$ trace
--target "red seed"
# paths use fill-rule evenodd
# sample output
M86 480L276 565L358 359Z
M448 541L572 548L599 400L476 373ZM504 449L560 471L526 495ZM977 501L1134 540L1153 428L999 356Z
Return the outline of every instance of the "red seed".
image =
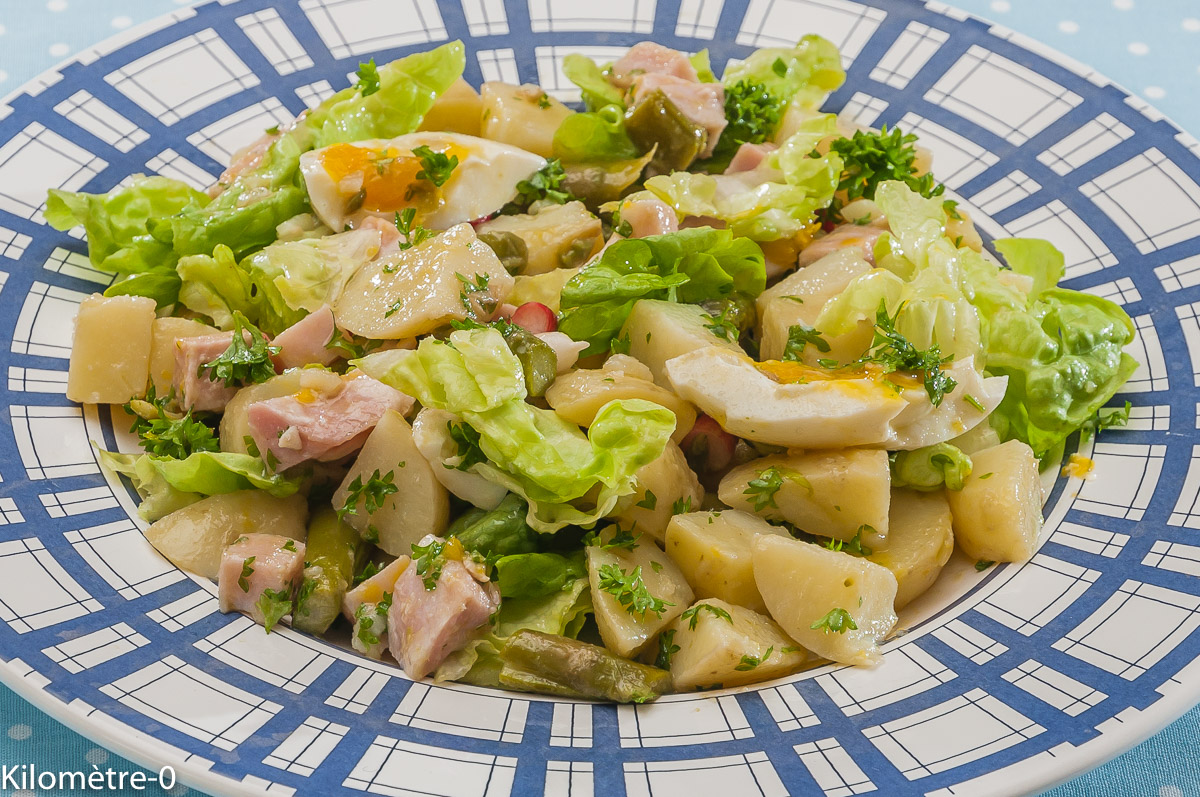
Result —
M681 448L691 463L703 471L712 472L719 471L728 467L733 458L738 439L726 431L710 416L700 414L695 424L681 443Z
M511 317L511 322L534 334L555 331L557 327L557 318L553 310L546 305L538 302L526 302L518 307Z

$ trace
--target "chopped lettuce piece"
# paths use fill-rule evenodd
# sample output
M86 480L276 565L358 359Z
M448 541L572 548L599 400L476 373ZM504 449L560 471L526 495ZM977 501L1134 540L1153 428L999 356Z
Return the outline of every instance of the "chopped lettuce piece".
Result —
M831 93L841 86L845 79L845 73L841 65L841 58L836 45L820 36L812 34L803 36L794 48L762 48L753 53L744 61L728 65L721 81L728 87L742 80L762 84L770 93L786 102L794 102L807 109L817 109Z
M555 132L553 139L554 156L567 163L624 161L636 158L641 154L625 130L623 107L612 104L604 106L593 112L576 113L566 117Z
M285 310L313 312L323 305L332 305L354 272L378 253L380 236L373 230L359 229L322 237L272 244L243 260L241 266L256 284L269 291L272 303L280 315L286 314Z
M456 536L466 549L488 557L511 557L535 551L537 534L528 525L525 520L528 509L526 502L517 495L508 494L494 510L477 510L465 516L466 520L461 523L457 522L447 532L446 536Z
M624 109L624 100L621 90L611 84L606 78L602 69L592 59L577 53L572 53L563 58L563 74L582 90L582 98L587 108L594 111L608 105L616 105Z
M193 255L181 258L176 270L183 283L178 296L181 303L194 312L212 319L214 324L223 329L233 329L234 312L239 312L249 321L264 332L273 336L304 317L307 312L294 310L288 306L273 283L256 277L245 268L245 261L238 263L232 251L224 245L218 245L211 255Z
M1050 243L1044 240L1012 238L995 240L995 247L1004 258L1007 265L1015 272L1029 277L1032 281L1031 297L1037 297L1047 290L1056 287L1065 274L1065 259L1062 253Z
M922 491L929 491L941 489L962 490L965 478L972 472L972 461L968 455L953 445L945 442L917 449L895 452L891 463L892 487L907 487Z
M644 298L696 303L738 295L756 297L765 288L765 259L759 246L747 238L736 238L730 231L701 226L656 236L618 241L608 247L600 257L569 280L563 288L560 301L562 309L559 330L576 340L590 343L583 355L606 351L628 316L635 302Z
M613 400L600 409L586 437L577 426L552 412L527 404L523 372L498 331L490 328L453 331L446 342L426 337L415 350L383 352L354 361L364 372L417 398L423 405L454 412L480 434L479 446L488 461L475 464L470 470L528 500L527 522L536 531L549 534L567 525L591 525L611 511L620 497L634 492L636 470L660 456L676 425L673 412L644 400Z
M579 550L567 555L549 552L516 554L502 557L495 562L496 573L494 578L504 599L541 597L568 589L576 579L587 577L583 551Z

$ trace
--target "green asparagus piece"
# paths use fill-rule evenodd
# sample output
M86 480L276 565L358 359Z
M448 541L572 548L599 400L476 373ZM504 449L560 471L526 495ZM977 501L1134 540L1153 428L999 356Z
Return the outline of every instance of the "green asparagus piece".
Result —
M499 675L500 684L509 688L565 697L609 700L622 703L650 701L671 690L672 680L668 671L619 657L603 648L564 637L531 630L521 630L509 637L501 654L502 666Z
M324 633L340 613L342 597L352 584L359 558L366 546L358 532L338 518L332 507L325 506L314 513L310 521L306 546L306 566L293 618L292 627L315 634Z
M693 162L704 149L707 142L707 131L689 120L661 91L655 91L627 112L626 128L630 137L641 150L647 151L658 145L649 167L656 173L667 173L684 169Z

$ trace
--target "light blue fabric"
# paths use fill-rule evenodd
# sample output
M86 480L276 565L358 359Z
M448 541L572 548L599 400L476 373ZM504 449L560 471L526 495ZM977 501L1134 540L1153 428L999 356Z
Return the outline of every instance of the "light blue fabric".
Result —
M1194 101L1200 78L1200 5L1196 0L1020 0L954 0L959 7L998 22L1091 65L1132 92L1149 100L1189 132L1200 135L1200 105ZM7 94L59 60L123 29L186 5L174 0L6 0L0 4L0 95ZM1200 794L1200 770L1194 752L1200 733L1200 709L1194 710L1153 738L1111 762L1047 793L1053 797L1146 795L1150 797L1180 797ZM31 764L41 769L92 771L93 767L131 770L130 764L56 723L0 685L0 764ZM130 789L104 792L110 794L163 795L161 789L149 788L141 792ZM0 795L28 795L0 784ZM188 792L179 786L169 794L178 795Z

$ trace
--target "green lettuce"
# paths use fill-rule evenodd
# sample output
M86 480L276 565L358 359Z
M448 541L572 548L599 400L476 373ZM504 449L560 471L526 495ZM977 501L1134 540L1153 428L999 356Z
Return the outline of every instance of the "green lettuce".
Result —
M516 554L502 557L496 561L494 579L504 599L527 598L538 598L566 590L578 579L587 577L583 551L579 550L567 555L549 552Z
M806 109L817 109L832 92L841 86L845 79L839 52L834 44L820 36L814 34L804 36L794 48L765 48L757 50L744 61L730 64L721 78L726 87L742 81L762 84L771 94L785 102L793 102Z
M740 175L711 175L680 172L652 177L645 182L646 190L671 206L682 216L703 216L720 219L736 236L765 241L795 236L813 223L816 211L828 205L832 199L843 167L840 157L835 154L814 157L815 147L822 138L836 132L836 117L826 114L807 119L780 147L768 156L767 164L777 171L780 179L770 180L757 171Z
M737 296L756 297L765 289L765 259L759 246L749 239L736 237L728 230L701 227L655 236L617 241L565 284L559 301L562 308L559 330L576 340L590 343L583 355L606 351L638 299L662 299L690 303Z
M527 504L519 496L508 494L492 511L474 508L463 515L448 529L445 536L456 536L467 550L474 551L486 557L510 557L535 551L537 547L537 533L530 528L525 520L528 510Z
M312 312L335 301L354 272L378 253L379 236L375 231L359 229L321 237L272 244L244 259L240 265L257 285L269 291L271 300L281 315L287 310Z
M688 57L689 61L694 69L696 70L698 79L702 82L717 82L711 66L711 60L709 50L705 48Z
M586 436L574 425L553 412L527 404L523 370L498 331L487 328L451 332L447 342L426 337L416 349L372 354L355 362L364 372L417 398L422 405L456 413L480 434L480 447L488 461L473 465L471 470L519 495L529 503L526 519L533 530L547 534L568 525L590 526L611 511L620 497L634 492L635 471L660 456L676 425L673 412L644 400L615 400L601 407Z
M589 110L594 111L608 105L616 105L624 109L624 98L621 90L611 84L604 75L604 71L591 59L581 54L573 53L563 58L563 72L567 79L579 86L582 91L582 99Z
M217 245L212 255L193 255L182 258L176 268L182 283L179 294L179 301L190 310L211 319L221 329L233 329L233 313L239 312L254 325L269 335L275 335L303 318L306 312L294 310L288 306L273 283L256 277L245 268L245 261L238 263L232 251L224 245Z
M553 139L554 156L564 162L605 162L631 160L641 155L625 130L623 107L614 104L604 106L593 112L573 114L565 118L555 132Z
M892 487L907 487L922 491L930 491L945 488L952 490L962 490L965 478L972 472L972 461L968 455L953 445L944 442L913 450L895 452L891 461Z
M138 515L150 522L208 496L255 488L263 490L276 497L286 497L295 493L301 485L301 478L269 473L264 462L259 458L248 455L222 452L196 452L184 459L115 453L97 449L100 464L114 473L127 476L142 498Z

